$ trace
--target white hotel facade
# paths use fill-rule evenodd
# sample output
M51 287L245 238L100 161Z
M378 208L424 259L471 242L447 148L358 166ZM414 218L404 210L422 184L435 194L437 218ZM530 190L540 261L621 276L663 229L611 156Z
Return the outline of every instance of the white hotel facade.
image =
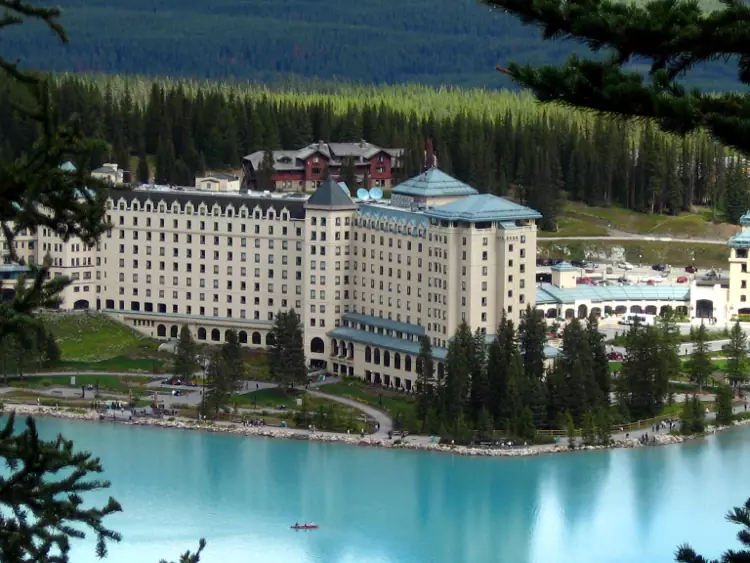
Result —
M63 241L46 230L16 240L17 253L28 260L40 262L48 253L53 262L52 276L68 275L73 281L63 295L62 309L103 310L150 337L176 338L182 325L187 326L199 343L220 344L229 329L237 331L243 346L266 348L276 312L294 308L302 318L307 359L310 365L325 367L329 372L349 375L408 389L414 385L420 336L430 337L439 372L443 371L448 342L462 320L491 336L504 313L517 323L526 306L535 304L536 221L540 213L497 196L484 194L434 168L395 187L390 201L360 201L330 179L313 194L222 193L167 188L114 189L107 203L107 217L112 226L97 248L86 248L77 240Z

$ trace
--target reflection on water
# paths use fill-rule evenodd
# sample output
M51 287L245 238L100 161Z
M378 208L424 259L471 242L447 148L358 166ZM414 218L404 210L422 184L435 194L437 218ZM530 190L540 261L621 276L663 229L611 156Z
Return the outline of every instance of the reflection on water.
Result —
M704 555L715 556L732 543L736 530L724 523L723 514L750 494L742 485L750 457L747 446L750 429L738 430L680 446L510 459L481 459L219 435L64 421L40 420L39 430L49 438L58 431L100 456L115 495L127 512L114 518L110 524L124 534L125 542L112 548L109 562L126 563L148 556L148 561L175 557L205 535L209 541L205 562L438 563L507 563L672 561L675 546L688 540ZM307 519L321 524L320 531L294 533L288 526ZM95 561L92 548L75 548L74 561L85 563Z

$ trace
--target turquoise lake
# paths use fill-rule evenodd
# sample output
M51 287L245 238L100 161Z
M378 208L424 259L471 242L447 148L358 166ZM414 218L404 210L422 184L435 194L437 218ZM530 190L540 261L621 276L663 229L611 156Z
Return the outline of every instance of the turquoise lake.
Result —
M110 493L122 503L125 512L110 519L109 524L124 535L123 543L111 545L108 561L116 563L156 562L161 558L176 559L180 552L196 547L198 538L206 537L205 563L251 562L308 563L526 563L597 563L670 562L677 545L687 541L703 555L715 557L728 547L736 545L737 527L724 522L724 513L750 496L747 476L750 465L750 428L736 430L677 446L518 458L471 459L438 454L384 450L95 423L47 419L38 421L41 434L49 439L59 432L100 457L112 486ZM71 559L77 563L96 562L91 543L78 543ZM288 526L307 520L321 524L318 531L294 532Z

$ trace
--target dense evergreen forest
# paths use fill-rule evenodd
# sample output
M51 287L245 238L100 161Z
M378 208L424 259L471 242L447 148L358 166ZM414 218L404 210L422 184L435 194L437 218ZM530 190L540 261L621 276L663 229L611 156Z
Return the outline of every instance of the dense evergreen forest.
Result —
M365 139L384 147L405 147L403 179L423 170L425 150L435 150L441 169L486 192L511 196L544 213L544 228L554 230L562 196L592 205L618 205L647 213L677 213L697 204L714 206L734 222L750 204L744 164L704 136L693 136L683 140L662 135L648 126L638 127L621 122L537 105L521 96L487 94L484 100L457 92L438 92L425 88L411 96L387 95L348 98L347 89L334 94L307 94L211 86L196 88L189 84L97 79L65 75L52 82L51 97L63 118L77 114L87 135L109 142L99 160L116 162L140 180L191 186L196 172L238 168L241 157L259 149L299 148L315 140L350 141ZM20 119L12 104L21 101L10 85L0 83L0 157L17 157L36 139L35 125ZM507 107L488 112L484 104L498 104L504 99ZM429 103L440 104L441 112L431 110Z
M363 82L368 84L415 82L434 85L449 84L468 86L508 87L512 85L493 69L512 60L537 64L559 62L579 47L569 42L543 42L535 29L523 27L514 17L491 11L476 0L386 0L363 2L329 0L57 0L64 11L62 22L72 42L62 49L47 30L27 24L3 31L3 53L11 60L20 59L25 66L57 71L95 72L231 79L237 78L271 82L290 76ZM736 78L720 63L706 66L690 78L694 84L710 90L736 87ZM716 5L716 0L702 0L706 6Z

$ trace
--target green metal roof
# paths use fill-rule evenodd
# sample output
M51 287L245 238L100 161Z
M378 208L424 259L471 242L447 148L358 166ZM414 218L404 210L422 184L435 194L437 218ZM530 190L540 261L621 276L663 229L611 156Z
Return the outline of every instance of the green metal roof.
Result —
M731 248L750 248L750 229L743 229L741 232L734 236L729 239L728 246ZM742 217L745 218L747 214Z
M539 212L503 198L489 194L482 194L463 197L446 204L432 207L424 212L427 216L439 219L448 220L472 222L497 221L509 221L527 219L538 219L542 217Z
M472 195L478 194L478 191L470 186L450 176L436 168L431 168L425 172L400 184L393 188L392 193L395 194L417 197L439 197Z
M750 211L746 211L740 218L739 222L741 226L750 226Z
M396 225L413 226L415 228L412 232L412 236L418 236L418 231L416 227L423 226L426 231L429 224L429 220L424 214L410 211L406 209L383 205L367 204L360 204L358 211L358 216L364 218L373 218L377 220L384 219L388 222L394 221Z
M687 302L690 298L690 288L688 284L653 286L644 285L632 286L602 286L580 285L574 288L560 288L551 284L539 284L536 289L536 304L569 304L578 301L602 302L609 301L678 301Z
M580 268L577 268L568 262L564 261L551 267L551 270L556 271L580 271Z
M419 355L420 343L418 340L410 341L372 332L350 328L341 327L343 328L337 328L327 333L329 337L392 350L415 356ZM434 359L445 360L447 353L447 348L432 347Z
M61 165L60 169L67 172L74 172L78 169L69 161L67 161Z
M343 315L343 320L347 322L367 325L403 333L410 334L420 337L426 334L424 327L383 318L357 313L347 313ZM357 328L355 325L350 328Z

